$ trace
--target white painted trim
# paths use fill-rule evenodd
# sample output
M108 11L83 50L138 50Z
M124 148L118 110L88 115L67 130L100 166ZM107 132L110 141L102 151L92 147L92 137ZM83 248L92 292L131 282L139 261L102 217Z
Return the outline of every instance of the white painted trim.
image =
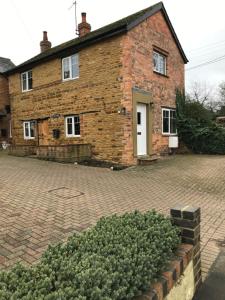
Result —
M165 136L176 136L177 134L177 130L176 128L176 133L171 133L170 130L170 113L171 111L175 111L176 113L176 109L174 108L162 108L162 114L161 112L162 120L162 128L161 132L162 130L162 135ZM163 112L165 111L169 111L169 122L168 126L169 128L169 132L163 132Z
M32 121L24 121L23 124L24 136L24 140L31 140L35 139L35 136L33 137L30 136L30 128L31 122L34 122ZM25 134L26 130L25 132L25 126L26 122L28 124L29 136L26 136Z
M62 58L62 82L64 82L77 79L79 78L79 75L75 77L72 77L72 56L77 56L78 58L78 72L79 70L79 54L77 53L75 54L74 54L70 56ZM70 75L71 77L65 79L64 76L64 61L67 59L69 59L69 69Z
M33 77L32 70L28 70L28 71L21 73L21 84L22 92L28 92L32 90L33 90L33 88L31 89L26 88L28 89L25 89L24 91L23 86L23 75L26 74L26 86L28 87L28 72L31 72L32 76L32 87L33 85Z
M155 50L153 50L153 70L159 74L166 76L167 74L167 56L166 56L163 54ZM163 73L157 70L154 66L154 54L158 54L156 55L163 57L165 61L164 71Z
M80 135L75 135L74 132L74 118L78 116L79 116L79 122L80 120L80 116L78 115L73 115L69 116L66 116L65 119L65 136L68 138L80 137L82 135L78 134ZM68 134L67 131L68 131L67 128L68 130L67 125L67 120L68 118L72 118L72 129L73 133L72 134Z

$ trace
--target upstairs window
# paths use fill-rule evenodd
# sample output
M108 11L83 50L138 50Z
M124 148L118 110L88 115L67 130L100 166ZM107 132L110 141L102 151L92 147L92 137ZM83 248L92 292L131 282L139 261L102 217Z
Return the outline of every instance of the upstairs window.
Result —
M66 132L66 136L69 137L75 137L80 136L80 119L79 115L74 115L76 116L69 116L65 118Z
M74 79L79 78L79 55L77 54L70 56L62 59L62 77L64 81Z
M161 74L166 75L166 56L158 52L154 51L153 52L153 59L154 71Z
M23 92L26 91L32 90L32 72L31 70L26 72L25 72L21 74L21 80L22 90Z
M162 132L163 134L172 135L177 133L176 120L176 111L175 109L171 109L163 108L162 111Z
M35 121L27 121L23 123L24 133L24 139L34 139L35 137Z

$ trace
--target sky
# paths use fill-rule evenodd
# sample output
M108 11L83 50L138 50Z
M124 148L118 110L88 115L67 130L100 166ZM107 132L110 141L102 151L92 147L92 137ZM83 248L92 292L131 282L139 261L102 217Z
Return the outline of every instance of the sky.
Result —
M187 90L195 81L205 83L216 87L220 82L225 81L225 24L224 20L225 0L219 0L209 1L203 0L164 0L163 2L183 48L189 60L185 73ZM40 52L40 48L39 44L42 39L42 33L44 30L48 31L48 36L53 46L69 40L75 38L75 17L74 6L72 6L74 0L0 0L0 32L1 36L0 49L0 56L10 58L15 64L19 64L27 60ZM77 8L78 24L80 21L80 16L81 12L87 12L87 20L92 26L92 30L96 29L159 2L152 0L115 0L111 1L101 0L77 0ZM217 62L199 67L199 65L215 60L219 58Z

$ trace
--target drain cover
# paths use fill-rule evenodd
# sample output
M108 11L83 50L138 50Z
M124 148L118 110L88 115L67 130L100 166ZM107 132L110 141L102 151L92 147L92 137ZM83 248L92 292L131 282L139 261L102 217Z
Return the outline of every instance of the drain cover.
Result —
M59 198L69 199L77 197L84 195L84 193L80 191L73 189L72 189L65 187L62 187L54 189L48 191L48 193L50 193Z

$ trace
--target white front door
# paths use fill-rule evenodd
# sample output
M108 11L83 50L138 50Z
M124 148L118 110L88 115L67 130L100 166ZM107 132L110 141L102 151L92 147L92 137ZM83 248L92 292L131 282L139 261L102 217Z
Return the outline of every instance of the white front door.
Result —
M138 103L137 106L137 155L147 155L147 115L146 104L144 104Z

